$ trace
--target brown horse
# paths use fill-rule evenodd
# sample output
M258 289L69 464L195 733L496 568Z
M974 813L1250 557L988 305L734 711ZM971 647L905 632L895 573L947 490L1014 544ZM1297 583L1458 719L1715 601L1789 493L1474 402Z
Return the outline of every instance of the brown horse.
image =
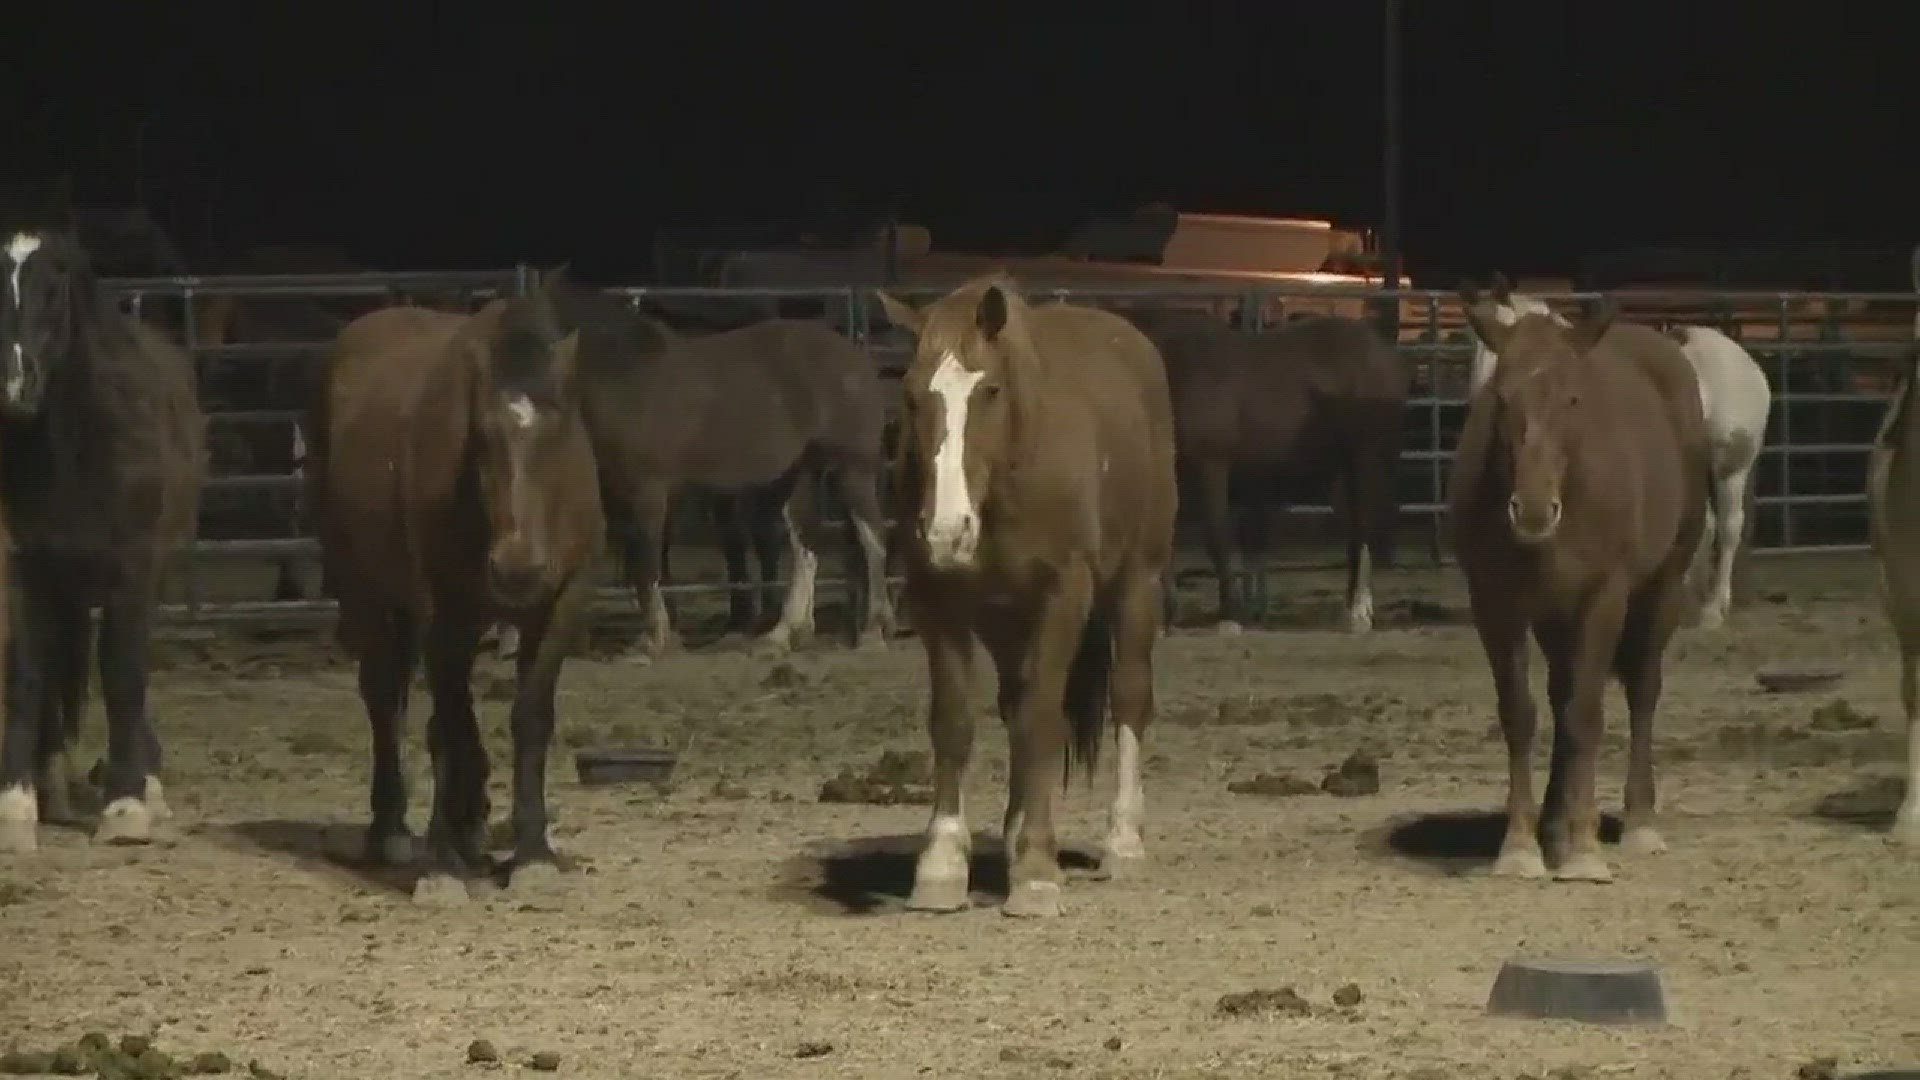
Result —
M0 403L0 466L4 467L4 510L15 548L12 648L4 741L0 743L0 851L33 850L42 805L48 818L65 817L69 773L62 759L77 737L92 664L98 667L108 728L108 752L100 773L104 805L94 838L110 843L145 843L155 819L168 816L160 786L161 746L146 698L152 617L164 569L175 549L195 534L204 434L191 361L169 338L122 311L101 288L86 250L69 234L30 231L13 234L0 249L0 351L6 372ZM97 649L92 617L101 610Z
M1257 473L1260 490L1289 488L1300 494L1319 493L1336 479L1345 489L1348 578L1348 628L1361 633L1371 629L1374 611L1371 583L1374 561L1390 566L1398 519L1397 480L1409 376L1398 352L1363 321L1339 316L1307 315L1259 332L1237 331L1201 312L1167 310L1130 313L1164 356L1173 404L1183 484L1196 484L1207 544L1218 582L1222 625L1230 629L1247 614L1246 598L1237 586L1245 574L1229 520L1228 475L1236 466ZM1167 599L1171 619L1173 578L1168 574Z
M1685 574L1703 533L1710 460L1699 393L1691 368L1676 343L1648 327L1615 322L1612 304L1593 305L1570 327L1533 313L1503 324L1494 302L1470 288L1462 292L1474 330L1502 357L1497 372L1472 398L1455 459L1449 502L1457 557L1467 577L1474 619L1492 671L1510 764L1507 830L1495 874L1568 880L1609 881L1611 872L1599 849L1594 775L1603 731L1603 700L1609 672L1623 684L1629 705L1630 740L1623 847L1633 853L1658 852L1665 846L1654 828L1652 727L1661 690L1663 654L1686 609ZM1550 779L1536 820L1530 765L1536 710L1526 681L1529 631L1546 655L1554 729Z
M482 633L496 621L510 621L521 632L512 722L514 866L563 865L548 839L544 771L553 728L555 683L592 590L591 566L604 544L604 526L590 441L580 417L575 361L579 337L559 325L549 295L493 300L471 316L405 306L375 311L347 325L330 353L309 417L308 493L323 551L325 586L339 599L341 643L359 662L359 684L373 736L372 819L365 841L370 861L406 863L413 856L398 740L422 634L433 707L428 738L435 778L426 870L415 895L485 872L488 761L475 717L469 682Z
M881 293L889 320L917 334L915 355L903 380L904 406L896 467L908 603L926 652L931 688L929 718L935 761L934 810L909 904L919 910L954 910L967 906L970 839L960 795L974 734L969 690L976 634L999 673L999 711L1008 728L1012 764L1005 827L1011 889L1002 911L1014 916L1054 916L1062 910L1054 823L1055 799L1074 758L1092 768L1110 705L1118 747L1118 781L1105 848L1107 864L1142 856L1140 751L1152 710L1151 660L1160 625L1160 581L1170 562L1176 508L1173 423L1164 370L1152 342L1116 314L1062 303L1030 306L1004 274L976 278L919 311Z
M660 587L664 531L671 503L683 487L728 496L727 507L762 521L778 520L794 562L780 620L760 639L763 647L784 652L812 634L818 561L804 523L790 505L797 486L811 473L832 478L851 519L850 563L864 571L854 626L855 642L883 643L894 622L884 576L884 520L879 503L885 399L877 367L860 348L823 324L771 319L740 329L696 336L682 335L638 312L618 297L581 291L560 303L566 324L580 330L584 418L593 436L609 518L624 555L629 581L647 612L642 648L657 656L678 644Z

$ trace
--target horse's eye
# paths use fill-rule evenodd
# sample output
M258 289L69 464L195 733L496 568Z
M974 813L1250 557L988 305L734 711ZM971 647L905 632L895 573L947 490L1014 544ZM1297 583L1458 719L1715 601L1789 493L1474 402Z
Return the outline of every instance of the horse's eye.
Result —
M991 400L999 395L1002 386L996 382L985 382L981 387L980 391L984 400Z

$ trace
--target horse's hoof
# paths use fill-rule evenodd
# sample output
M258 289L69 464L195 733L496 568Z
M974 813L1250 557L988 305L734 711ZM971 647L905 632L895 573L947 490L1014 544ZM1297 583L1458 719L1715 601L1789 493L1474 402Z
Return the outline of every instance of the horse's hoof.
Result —
M454 876L441 872L434 872L423 875L416 881L412 893L412 899L417 904L430 907L457 907L466 905L470 898L466 884Z
M149 843L152 839L152 814L145 802L139 799L124 797L111 802L102 812L93 837L96 842L117 845L135 845Z
M1660 835L1652 826L1643 825L1627 828L1623 833L1619 846L1622 852L1634 856L1644 856L1660 854L1668 850L1668 845Z
M1049 881L1029 881L1015 886L1002 906L1003 915L1015 918L1057 918L1063 914L1062 889L1058 883Z
M1522 879L1544 879L1548 877L1548 872L1542 853L1536 845L1510 847L1503 850L1491 870L1492 876Z
M1215 632L1222 635L1236 635L1242 633L1244 628L1239 622L1228 619L1222 619L1215 624Z
M171 810L165 799L163 785L157 776L149 775L146 779L144 793L144 801L154 821L162 821L170 819L173 815Z
M861 636L856 645L856 651L874 655L881 655L886 653L889 649L888 637L884 631L876 630L870 630Z
M1122 834L1118 833L1110 835L1102 844L1102 865L1111 862L1132 862L1144 859L1147 853L1142 839L1137 832Z
M789 656L794 650L792 639L790 635L776 630L760 637L753 644L750 651L757 657L765 659L779 659Z
M1890 843L1920 852L1920 803L1909 802L1896 816L1888 836Z
M382 835L369 835L364 846L364 860L369 866L398 868L412 865L415 859L414 839L410 834L402 832Z
M950 878L916 878L912 892L906 903L907 909L917 911L947 913L962 911L969 907L968 881L965 877Z
M1696 627L1703 630L1712 631L1721 629L1725 622L1725 614L1717 609L1710 608L1700 612L1697 617Z
M1571 856L1553 871L1553 880L1566 882L1610 883L1613 879L1613 875L1605 860L1596 852L1586 851Z

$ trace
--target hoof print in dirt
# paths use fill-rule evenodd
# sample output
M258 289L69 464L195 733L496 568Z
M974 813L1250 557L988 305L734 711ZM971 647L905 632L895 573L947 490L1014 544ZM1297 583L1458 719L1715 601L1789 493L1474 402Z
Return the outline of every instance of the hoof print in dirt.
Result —
M1261 773L1252 779L1228 782L1228 791L1235 794L1275 797L1291 797L1317 794L1321 789L1311 782L1288 774Z
M1214 1009L1217 1016L1233 1018L1280 1017L1308 1017L1314 1014L1313 1006L1290 986L1277 989L1253 990L1222 995Z
M1363 999L1363 994L1357 984L1347 983L1335 990L1332 996L1334 1004L1343 1008L1352 1008L1360 1004Z
M831 1042L809 1040L798 1045L794 1052L794 1057L800 1059L809 1059L823 1057L833 1053L834 1047Z
M1339 797L1353 797L1377 794L1380 789L1379 764L1373 756L1363 751L1356 751L1339 765L1327 773L1320 786L1326 793Z
M475 1039L469 1045L466 1052L466 1061L470 1064L478 1064L485 1065L498 1064L500 1060L499 1052L488 1039Z
M550 1051L540 1051L531 1055L527 1063L527 1067L536 1071L550 1072L557 1071L561 1063L561 1059L558 1053Z
M837 775L823 783L819 795L819 801L825 803L859 803L879 805L927 804L931 802L930 777L927 756L920 752L901 752L889 750L884 752L864 773L856 773L851 766L843 767Z
M1813 730L1843 732L1873 730L1878 722L1876 715L1861 711L1844 698L1835 698L1812 710L1809 725Z
M1836 1080L1839 1075L1838 1059L1834 1057L1822 1057L1803 1063L1795 1069L1795 1080Z

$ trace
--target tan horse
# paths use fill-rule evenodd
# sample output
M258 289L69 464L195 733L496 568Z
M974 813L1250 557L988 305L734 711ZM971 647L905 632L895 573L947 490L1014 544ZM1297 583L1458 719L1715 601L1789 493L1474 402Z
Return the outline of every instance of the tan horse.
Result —
M1868 481L1872 548L1881 570L1883 602L1898 641L1901 659L1900 691L1908 729L1908 773L1905 797L1895 817L1889 839L1920 852L1920 412L1911 403L1918 356L1898 384L1873 449ZM1916 266L1916 278L1920 281L1920 266Z
M426 870L415 895L443 894L446 878L461 883L492 869L485 852L488 767L468 684L482 633L497 621L510 621L522 634L513 706L515 866L563 863L549 845L544 781L558 674L592 590L591 566L605 543L594 456L580 414L574 367L578 335L562 332L545 293L491 302L471 316L403 306L369 313L345 327L331 353L309 422L308 492L323 550L326 587L340 599L339 639L359 663L359 684L373 733L372 817L366 848L371 861L410 862L413 847L405 822L407 796L399 749L400 730L422 635L433 706L429 738L435 781Z
M1510 762L1507 830L1495 874L1593 881L1609 880L1612 872L1599 850L1595 774L1604 725L1603 698L1610 673L1625 687L1631 726L1623 847L1634 853L1658 852L1666 846L1654 828L1653 722L1661 690L1663 654L1686 608L1685 574L1703 535L1710 461L1700 398L1692 371L1675 341L1649 328L1614 322L1611 304L1596 305L1573 325L1536 313L1503 323L1494 302L1469 289L1463 293L1475 331L1500 354L1500 365L1471 401L1454 466L1449 502L1457 556L1467 578L1475 622L1491 668ZM1527 681L1529 631L1546 656L1554 730L1550 779L1536 820L1530 762L1536 712Z
M968 692L977 634L999 673L999 711L1008 728L1012 762L1005 826L1011 889L1002 911L1014 916L1054 916L1063 908L1053 812L1062 783L1074 758L1092 768L1110 705L1118 747L1118 782L1105 849L1107 862L1142 857L1140 748L1152 711L1151 659L1161 620L1159 592L1171 555L1176 499L1172 413L1164 368L1152 342L1118 315L1066 304L1029 305L1005 276L987 275L918 311L882 294L889 320L918 334L916 353L903 380L904 406L897 472L907 603L926 652L931 687L929 721L936 765L933 813L909 905L920 910L957 910L967 905L970 837L960 795L974 735Z

